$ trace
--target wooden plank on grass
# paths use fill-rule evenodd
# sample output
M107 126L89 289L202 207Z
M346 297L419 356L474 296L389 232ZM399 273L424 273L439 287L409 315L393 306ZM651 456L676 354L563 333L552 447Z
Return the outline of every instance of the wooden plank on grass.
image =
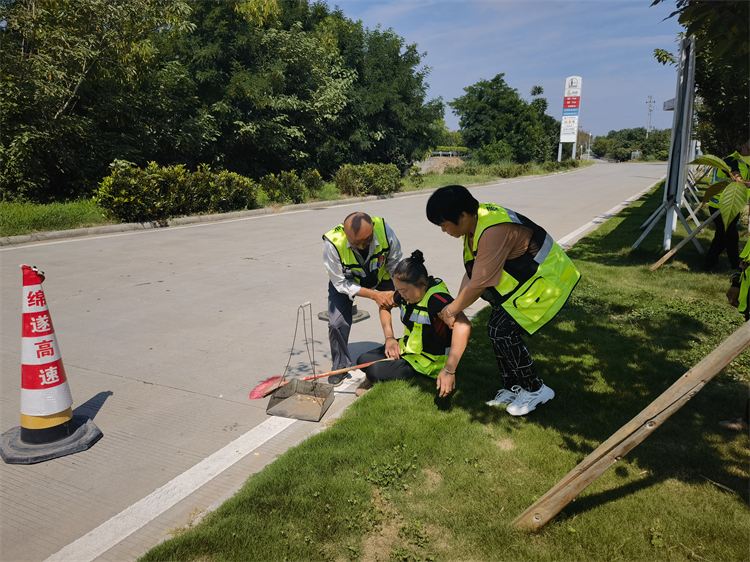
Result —
M605 471L641 442L699 391L715 376L750 345L750 322L747 322L724 341L711 353L681 377L670 387L634 418L603 443L549 491L513 521L513 525L519 528L533 530L539 529L556 515L582 491Z

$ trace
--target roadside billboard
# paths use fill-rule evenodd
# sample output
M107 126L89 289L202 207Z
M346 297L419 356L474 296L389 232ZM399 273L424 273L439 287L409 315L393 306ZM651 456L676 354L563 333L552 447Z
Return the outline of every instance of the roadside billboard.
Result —
M582 85L582 77L578 76L571 76L566 78L563 105L563 112L560 135L560 142L577 142L577 137Z

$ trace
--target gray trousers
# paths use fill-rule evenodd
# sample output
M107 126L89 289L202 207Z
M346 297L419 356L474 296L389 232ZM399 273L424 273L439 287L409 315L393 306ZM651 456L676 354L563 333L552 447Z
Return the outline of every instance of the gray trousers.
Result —
M332 361L332 371L354 365L350 356L348 348L348 342L352 324L352 312L353 304L348 295L340 293L334 288L333 284L329 280L328 293L329 337ZM391 280L385 280L372 289L380 291L393 291L395 288Z

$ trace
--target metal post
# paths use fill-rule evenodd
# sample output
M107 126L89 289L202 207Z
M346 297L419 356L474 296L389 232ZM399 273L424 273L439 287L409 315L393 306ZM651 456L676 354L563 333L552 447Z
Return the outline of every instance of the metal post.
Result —
M574 159L575 159L575 155L577 143L577 141L574 141L573 146L571 158Z
M557 161L559 162L561 161L562 149L562 143L559 143L558 153L558 157Z

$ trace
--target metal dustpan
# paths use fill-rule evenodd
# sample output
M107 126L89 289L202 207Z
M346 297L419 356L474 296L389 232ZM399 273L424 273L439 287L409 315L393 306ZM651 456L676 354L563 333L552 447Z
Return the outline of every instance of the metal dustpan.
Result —
M334 385L313 381L305 381L298 379L294 379L273 393L267 407L267 414L295 419L318 422L323 416L334 401Z
M274 391L267 407L267 414L295 419L318 422L326 412L334 400L334 386L329 384L311 380L292 379L288 383ZM307 350L313 375L315 375L313 324L311 304L309 301L299 306L297 314L297 322L290 356L282 380L286 378L294 349L301 312ZM311 332L309 340L307 336L306 307L310 314L309 320Z

